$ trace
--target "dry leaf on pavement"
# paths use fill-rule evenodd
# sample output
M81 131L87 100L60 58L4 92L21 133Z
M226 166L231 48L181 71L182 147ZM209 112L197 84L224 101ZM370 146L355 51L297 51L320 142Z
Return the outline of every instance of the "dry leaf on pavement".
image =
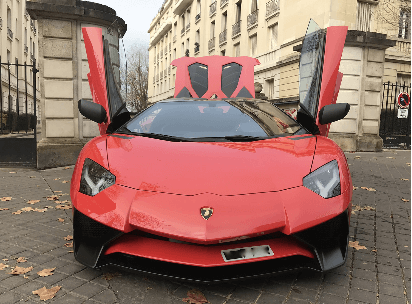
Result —
M0 208L0 211L4 211L9 210L9 208Z
M15 174L17 172L8 172L11 174Z
M73 240L73 236L71 235L67 235L69 236L64 237L64 240L68 241Z
M30 271L34 269L33 268L32 266L26 268L17 266L8 274L16 275L23 274L30 272Z
M407 163L406 162L407 166L411 166L411 163Z
M27 262L26 258L24 257L19 257L17 260L18 264L19 263Z
M0 198L0 201L4 202L5 201L11 201L12 197L2 197L4 198Z
M23 211L22 210L18 210L18 211L11 213L17 215L18 215L22 213Z
M69 242L71 243L67 243L63 246L70 248L74 247L73 246L73 242Z
M409 202L409 200L407 199L402 198L402 201L405 202Z
M54 274L53 272L56 268L55 266L54 268L48 269L44 269L36 273L40 276L43 277L50 276Z
M63 169L70 169L70 167L66 167Z
M24 207L26 208L22 208L21 211L30 212L28 211L32 211L36 210L31 207Z
M65 180L61 183L69 183L71 181L67 181Z
M46 197L47 199L48 200L52 200L50 201L56 200L60 199L59 198L57 195L54 195Z
M358 156L355 156L354 159L360 159L362 157Z
M10 266L2 263L0 263L0 270L4 270L6 268Z
M403 181L409 181L409 179L403 178L400 179Z
M72 207L67 205L59 205L55 207L56 209L67 210L72 209Z
M353 186L353 190L355 190L359 188L360 187L357 187Z
M39 200L29 200L27 203L32 205L37 203L41 201Z
M62 178L56 178L53 180L60 180Z
M55 294L61 289L61 286L56 286L49 289L48 289L45 287L39 289L31 292L34 294L35 294L39 295L40 299L40 300L45 301L54 298Z
M47 211L47 208L41 209L36 208L32 211L39 212L41 212L42 213Z
M65 220L62 218L58 218L59 223L60 222L64 222Z
M365 246L359 245L359 241L353 241L355 242L349 241L349 247L355 248L357 250L364 249L368 249Z
M104 279L107 281L109 281L113 279L114 278L121 276L121 274L117 272L113 273L107 273L103 274Z
M54 193L61 193L63 191L54 191Z
M198 290L194 289L193 289L187 292L187 298L182 299L183 301L191 304L198 304L209 303L208 301L202 292Z

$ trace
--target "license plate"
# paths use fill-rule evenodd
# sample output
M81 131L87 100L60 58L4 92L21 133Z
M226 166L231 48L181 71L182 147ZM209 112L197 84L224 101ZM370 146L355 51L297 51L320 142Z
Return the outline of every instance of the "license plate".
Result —
M248 259L260 258L262 257L273 256L274 254L269 245L260 245L262 246L258 246L239 248L226 250L222 250L221 253L223 258L225 262Z

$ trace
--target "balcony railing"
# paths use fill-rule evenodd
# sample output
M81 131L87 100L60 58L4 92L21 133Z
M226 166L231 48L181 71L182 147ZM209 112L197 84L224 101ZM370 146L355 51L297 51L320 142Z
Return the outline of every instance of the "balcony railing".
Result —
M26 20L29 20L30 18L29 14L26 9L24 16L25 15Z
M186 30L187 32L190 28L190 24L189 22L186 26Z
M232 38L240 34L241 24L241 20L239 20L239 21L232 25Z
M153 76L153 83L155 83L155 76Z
M217 3L216 1L214 2L210 5L210 14L209 12L210 17L214 15L216 13Z
M28 51L28 46L26 45L24 45L24 53L26 53L27 55Z
M12 40L13 40L13 33L11 29L9 28L7 28L7 34L9 39Z
M156 81L159 81L159 74L157 74L156 77Z
M195 17L195 21L198 21L200 19L201 15L199 12Z
M215 37L211 38L208 42L208 50L210 51L214 49L215 47Z
M163 57L163 52L160 51L160 59L164 58Z
M258 24L258 10L255 10L255 11L248 15L247 18L247 28L249 29Z
M266 5L266 17L269 17L275 14L279 9L280 0L270 0Z
M176 42L177 38L177 35L174 35L173 38L173 42Z
M221 8L225 6L228 2L228 0L221 0L220 8L221 6Z
M219 36L219 44L221 44L227 41L227 29L226 29L220 33Z
M164 77L168 77L166 76L167 74L167 68L165 68L164 71Z
M163 71L161 71L160 74L160 79L164 78L163 77Z
M169 53L171 50L171 42L169 42Z
M411 55L411 42L409 41L404 41L398 40L396 43L396 47L399 52Z
M171 67L169 65L168 69L168 73L170 76L171 71Z
M2 18L0 16L0 29L2 29Z
M185 32L185 28L184 26L181 30L181 31L182 36Z
M35 58L34 54L31 54L30 57L33 62L35 59Z
M196 45L198 46L195 46L194 51L195 54L200 51L200 45Z
M167 45L164 50L165 55L166 55L168 50Z
M157 60L159 60L159 54L157 54Z

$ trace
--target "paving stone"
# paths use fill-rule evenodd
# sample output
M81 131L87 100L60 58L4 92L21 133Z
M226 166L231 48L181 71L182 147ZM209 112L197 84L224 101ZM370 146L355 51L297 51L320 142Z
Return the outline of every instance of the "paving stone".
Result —
M376 301L377 293L375 292L359 289L355 288L357 287L352 287L349 292L349 299L350 299L367 303L376 303Z
M256 301L261 292L253 289L243 287L238 286L232 293L231 298L236 299L252 302Z
M285 297L280 295L277 295L270 293L263 292L256 303L259 304L267 304L282 303L285 299Z
M371 291L377 291L377 284L376 280L366 280L359 278L353 278L351 282L351 284L352 288L361 289Z
M393 285L385 283L381 283L380 281L379 286L379 292L382 294L390 295L391 296L398 296L403 294L404 292L404 288L403 284L399 285Z
M346 304L346 298L340 297L334 294L322 293L317 303L322 304Z
M69 291L70 291L77 288L82 285L84 285L87 281L79 279L75 277L71 276L69 276L58 283L63 287L61 288L63 288Z
M0 282L0 286L4 287L10 290L27 283L27 279L26 279L22 276L11 276L13 277L9 277L1 281Z
M348 293L348 290L349 286L345 286L332 284L328 283L324 283L322 287L324 293L332 294L341 297L346 298Z
M90 298L101 292L101 291L105 289L105 288L99 285L94 284L89 282L88 282L83 285L73 290L72 289L72 293L78 294L85 297Z
M92 299L93 300L103 303L116 303L117 299L115 293L112 291L107 289L105 290L104 290L100 293L94 296Z

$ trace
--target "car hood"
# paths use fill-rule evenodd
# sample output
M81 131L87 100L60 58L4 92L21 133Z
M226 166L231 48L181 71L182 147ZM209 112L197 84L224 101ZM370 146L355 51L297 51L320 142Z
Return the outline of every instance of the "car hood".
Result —
M302 178L310 172L316 143L316 137L307 135L276 138L251 142L174 142L138 136L111 135L107 137L107 147L109 167L111 172L115 175L117 184L141 190L183 195L194 195L207 193L221 195L236 195L269 192L277 191L302 185Z

